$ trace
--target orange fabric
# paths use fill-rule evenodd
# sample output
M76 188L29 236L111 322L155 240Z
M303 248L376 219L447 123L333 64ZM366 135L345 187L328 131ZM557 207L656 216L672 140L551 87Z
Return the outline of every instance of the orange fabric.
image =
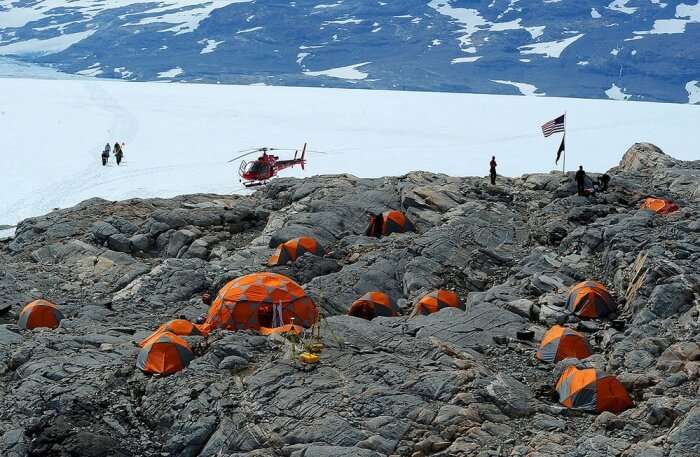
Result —
M185 340L165 331L154 341L142 349L142 351L147 351L147 354L144 365L140 367L144 372L160 374L170 374L181 370L186 367L188 361L183 360L177 346L184 348L187 352L192 353L191 349Z
M258 329L262 326L271 327L273 323L271 322L275 309L281 312L282 324L290 324L293 317L295 324L305 327L309 327L315 323L318 315L316 307L300 286L288 277L274 273L254 273L229 282L220 291L210 308L205 325L205 329L224 328L232 330Z
M571 290L567 302L567 305L570 311L581 317L592 318L602 317L614 308L612 296L604 285L595 281L587 281L576 284Z
M301 334L304 330L302 326L287 324L289 325L285 325L278 327L271 328L265 327L260 327L259 331L261 335L267 336L273 334L293 333L297 335Z
M269 260L267 265L272 266L282 265L295 260L303 254L308 252L317 255L323 255L323 250L315 239L308 237L299 237L288 241L279 245Z
M679 207L673 202L669 200L660 198L649 197L644 199L644 200L640 208L652 210L658 214L668 214L679 210Z
M584 359L592 355L589 345L583 336L577 333L575 334L571 333L561 337L560 345L557 351L559 355L556 360L562 360L569 357L574 357L578 359Z
M556 385L556 390L567 396L560 403L569 408L575 407L574 398L577 393L592 386L595 390L595 408L597 412L610 411L616 414L634 405L623 385L614 376L610 375L599 374L595 368L578 370L575 366L569 366L561 376ZM568 383L568 391L562 392L565 383Z
M377 291L367 293L357 300L353 302L348 312L348 315L359 317L370 320L375 317L380 316L394 316L398 315L394 308L390 298L387 294Z
M58 327L63 316L58 310L55 305L45 300L38 299L28 304L21 310L19 318L20 326L25 329L46 328L54 329Z
M596 407L598 412L608 411L618 413L632 407L633 403L626 390L622 384L614 376L607 376L598 380L597 386Z
M423 296L416 304L412 315L416 315L420 314L425 315L434 313L444 308L448 307L463 308L456 293L448 290L439 289L431 292Z
M555 325L547 331L543 337L541 343L541 347L545 346L556 339L561 337L566 329L559 325Z
M180 336L208 335L208 330L201 325L196 324L184 319L174 319L162 325L138 345L143 347L155 340L163 333L168 332Z

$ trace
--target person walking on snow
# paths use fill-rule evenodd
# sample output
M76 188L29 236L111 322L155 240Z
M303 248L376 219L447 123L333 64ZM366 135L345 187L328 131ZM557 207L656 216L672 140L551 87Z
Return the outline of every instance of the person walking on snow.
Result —
M575 175L575 179L577 184L577 192L579 196L584 196L585 194L585 190L584 186L585 182L586 174L582 166L579 166L579 170L577 171Z
M101 155L102 161L103 166L106 166L107 163L109 158L110 152L110 145L111 144L107 143L104 148Z
M497 173L496 170L497 164L495 158L495 156L492 156L492 158L490 162L490 176L491 184L495 186Z
M115 143L114 147L113 149L117 164L119 166L122 160L123 156L123 151L122 147L119 143Z

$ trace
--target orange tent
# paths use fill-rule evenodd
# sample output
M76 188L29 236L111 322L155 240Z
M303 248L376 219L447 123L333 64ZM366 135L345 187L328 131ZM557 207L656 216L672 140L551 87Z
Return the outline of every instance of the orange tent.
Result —
M20 312L18 325L22 329L28 330L42 327L54 329L58 327L60 322L64 317L62 313L57 309L55 305L45 300L39 299L27 304Z
M164 332L155 339L142 348L137 357L136 367L147 373L164 374L170 374L184 369L194 357L193 352L185 340L169 332Z
M305 253L310 253L317 256L323 256L325 252L323 248L315 239L308 237L298 237L300 238L295 238L279 245L274 253L268 261L268 266L276 266L285 264L294 261Z
M586 281L576 284L571 290L567 302L567 306L568 310L577 316L588 318L598 318L603 317L616 310L616 306L612 297L606 287L600 283L595 281Z
M289 324L284 326L270 328L266 327L260 327L259 331L261 335L267 336L273 334L284 334L293 333L298 335L304 332L304 328L298 325L293 325Z
M677 204L670 200L666 199L651 197L646 197L641 206L642 209L648 209L653 211L658 214L667 214L680 210Z
M545 333L541 343L540 348L536 354L537 358L545 362L553 363L571 357L579 359L583 359L590 356L592 353L591 349L586 339L582 334L571 329L556 325Z
M178 336L204 336L206 333L201 326L184 319L174 319L162 325L148 337L139 344L140 347L144 347L152 340L156 339L161 333L168 332Z
M430 292L423 296L416 304L412 315L428 315L448 307L452 307L465 310L465 306L460 301L456 293L454 292L441 289Z
M318 313L316 306L299 285L288 277L278 274L265 272L250 274L229 282L219 292L209 311L208 316L203 326L207 332L215 328L223 328L231 330L260 329L260 327L277 327L291 323L293 317L295 324L305 327L310 327L316 322Z
M385 236L394 233L402 233L415 230L413 223L402 212L394 210L390 210L378 215L372 215L370 221L365 233L367 236L378 237Z
M348 315L371 320L376 317L382 316L389 317L399 315L389 296L382 292L375 291L367 293L357 300L353 302L348 312Z
M559 402L568 408L586 410L598 412L608 411L618 413L634 406L626 390L616 377L597 370L594 368L578 370L575 366L570 366L562 374L556 385L556 389L559 394Z

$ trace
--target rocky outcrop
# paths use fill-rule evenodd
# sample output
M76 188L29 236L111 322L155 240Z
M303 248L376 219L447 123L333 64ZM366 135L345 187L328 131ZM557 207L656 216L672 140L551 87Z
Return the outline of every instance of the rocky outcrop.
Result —
M700 274L700 162L679 162L648 143L634 145L612 171L611 190L589 197L575 197L571 177L556 173L528 175L490 185L484 180L418 172L400 177L365 179L345 175L276 180L251 196L190 195L175 198L111 202L95 199L19 223L14 240L0 242L0 455L229 456L563 456L698 456L700 416ZM165 378L146 375L135 368L136 344L160 324L176 317L195 319L208 309L199 298L203 292L215 293L228 279L267 269L296 279L323 311L321 363L314 365L291 363L291 343L283 337L219 330L208 338L188 337L197 357L187 369ZM564 409L550 395L558 374L572 364L615 373L634 399L635 407L620 414L590 414ZM577 321L564 307L569 286L588 278L605 283L613 293L623 328L606 320ZM568 359L550 367L533 358L545 330L554 323L567 323L587 335L595 354L582 361ZM66 317L57 330L20 331L15 322L22 304L41 296L56 302ZM403 316L366 321L345 315L352 301L372 289L387 292ZM402 209L416 225L416 231L375 239L363 236L368 212ZM286 266L268 267L266 262L278 244L300 235L316 237L328 250L325 258L306 254ZM417 298L437 287L455 290L467 310L447 309L428 316L408 317ZM639 209L640 199L651 194L678 202L681 211L663 216ZM517 339L525 329L534 332L534 341Z

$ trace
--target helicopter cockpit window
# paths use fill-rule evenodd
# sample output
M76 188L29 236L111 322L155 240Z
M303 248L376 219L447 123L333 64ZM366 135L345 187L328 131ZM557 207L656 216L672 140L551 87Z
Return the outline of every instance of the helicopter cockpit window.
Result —
M259 161L248 162L245 171L247 173L259 174L266 173L269 167L266 163Z

